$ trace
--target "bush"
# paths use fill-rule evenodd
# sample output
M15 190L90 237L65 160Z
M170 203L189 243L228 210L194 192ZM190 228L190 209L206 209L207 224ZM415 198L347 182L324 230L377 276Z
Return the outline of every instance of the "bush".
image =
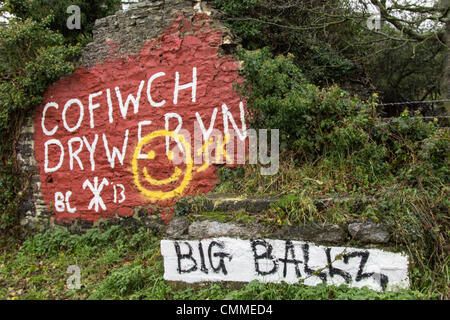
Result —
M96 19L112 14L121 8L121 0L33 0L7 0L5 8L13 15L22 20L30 19L39 22L47 18L51 13L54 17L49 25L49 28L60 33L67 39L75 41L88 37L89 38ZM81 28L80 30L75 29L71 30L67 28L67 20L72 13L67 13L67 8L72 5L76 5L80 8Z
M254 128L280 129L281 142L285 149L293 150L306 159L313 159L317 156L328 152L331 143L327 137L335 130L336 124L349 117L354 117L358 114L362 101L355 97L351 97L348 93L336 86L326 89L321 89L307 82L301 71L294 63L291 56L284 56L280 55L273 58L269 48L253 51L241 51L240 56L244 61L244 68L243 75L245 79L245 84L237 87L241 95L247 99L250 117L250 121Z
M79 54L82 46L91 36L92 28L96 19L112 13L121 6L121 0L104 0L100 1L80 0L74 1L62 0L8 0L1 2L1 10L10 12L14 18L10 19L7 25L0 28L0 138L2 142L0 146L0 185L2 192L0 196L0 227L1 235L5 235L7 230L17 235L16 229L19 219L17 210L20 200L25 194L27 177L19 170L15 156L15 146L20 128L24 118L28 114L37 106L42 103L42 96L47 87L56 80L73 72L74 68L73 63ZM69 30L65 24L69 15L65 10L72 4L78 5L81 10L82 30Z
M406 109L399 118L383 119L373 109L377 95L367 101L363 101L336 86L325 89L320 88L307 82L301 71L294 63L290 55L273 57L270 51L266 48L254 51L241 51L240 56L244 61L244 83L237 88L243 98L247 99L251 125L256 128L279 129L282 149L293 151L305 160L313 160L319 157L330 157L336 160L344 158L364 167L364 171L377 175L399 174L406 176L410 169L417 170L419 166L427 167L430 174L438 174L446 180L447 167L445 162L448 145L448 132L438 129L435 122L425 122L417 111L411 116Z
M18 219L17 207L19 201L24 194L21 180L22 176L15 162L15 143L24 117L36 106L42 103L42 95L48 85L64 75L70 74L74 69L72 61L80 51L80 46L66 46L64 37L48 28L52 18L48 18L41 22L33 21L29 19L23 22L12 20L7 27L0 28L0 139L2 143L0 147L0 165L2 193L0 197L0 217L1 222L0 229L5 230L17 225Z
M298 1L282 3L278 0L215 0L213 5L220 10L223 21L229 27L241 38L243 47L248 50L253 50L268 47L273 54L292 54L294 63L301 68L306 78L313 84L324 86L335 83L344 88L365 98L370 97L371 93L377 91L384 102L391 102L432 99L440 95L439 90L447 48L437 37L432 36L423 41L409 41L403 32L392 27L389 23L385 23L382 32L370 32L365 25L369 17L355 10L355 0L328 0ZM402 111L391 107L385 111L390 115L397 115ZM408 25L414 29L418 26ZM422 10L427 9L419 5Z
M346 176L335 180L342 181L344 185L331 185L340 194L332 197L352 196L374 199L354 212L360 217L384 222L393 228L396 243L408 251L414 264L432 279L437 277L445 281L430 282L441 289L442 296L448 296L447 277L442 270L448 270L448 245L450 225L448 221L448 187L449 181L448 156L450 132L437 126L437 121L426 122L417 111L412 114L406 109L399 117L382 118L375 111L376 95L367 101L352 96L335 85L324 90L307 82L301 71L294 63L290 55L273 57L268 49L252 51L241 51L240 55L244 62L244 83L236 87L242 98L247 99L251 126L257 128L280 129L281 149L295 159L296 166L300 168L300 177L305 175L301 168L316 167L314 174L321 175L320 170L324 169L332 176ZM279 222L302 223L324 216L323 212L317 213L311 200L321 194L305 194L300 190L292 190L293 194L284 197L274 209ZM346 213L344 207L342 213L329 212L331 217L352 216L353 212ZM274 183L283 178L283 172L272 179L266 190Z

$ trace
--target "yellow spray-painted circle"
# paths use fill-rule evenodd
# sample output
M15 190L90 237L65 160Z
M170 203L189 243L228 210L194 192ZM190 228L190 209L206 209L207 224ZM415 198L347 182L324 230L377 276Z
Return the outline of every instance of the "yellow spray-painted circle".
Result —
M182 195L183 191L192 178L193 161L191 155L190 143L185 140L184 136L173 131L164 130L160 130L151 133L143 138L138 144L135 150L132 160L132 169L135 184L140 191L142 193L151 200L159 200L168 199ZM146 188L141 184L140 179L138 162L138 158L141 153L143 147L152 140L159 137L169 137L179 141L182 145L184 149L186 160L186 166L183 179L178 187L170 191L150 190ZM176 167L173 175L167 179L160 180L152 178L145 167L142 172L146 181L152 185L158 186L165 185L178 181L184 171ZM147 153L147 158L150 160L155 158L154 150ZM173 152L169 150L168 159L173 160Z

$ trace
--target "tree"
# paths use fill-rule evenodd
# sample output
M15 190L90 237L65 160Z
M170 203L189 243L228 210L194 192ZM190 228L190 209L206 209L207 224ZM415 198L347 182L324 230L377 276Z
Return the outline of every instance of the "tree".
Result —
M35 21L41 21L50 14L54 16L48 28L62 33L64 37L70 40L76 40L83 36L89 36L91 32L96 19L112 14L121 8L121 0L6 0L3 9L14 15L17 19L24 20L30 18ZM81 15L81 30L67 28L67 19L71 14L67 12L67 8L72 5L79 6Z
M442 7L446 13L446 23L444 36L443 41L446 47L446 59L444 64L442 80L441 85L441 92L443 98L449 100L450 98L450 49L449 51L450 45L450 0L442 0ZM445 104L445 110L448 112L450 109L450 101Z
M357 0L366 8L368 8L368 4L372 4L378 11L382 20L386 22L398 32L395 33L396 41L411 42L419 44L427 44L427 47L432 46L439 46L439 51L435 54L443 54L443 59L442 71L440 77L440 93L442 99L450 99L450 4L450 0L435 1L431 6L429 1L421 0L417 0L413 2L404 0L367 0ZM374 29L374 32L387 38L391 38L393 36ZM450 110L450 103L447 102L445 106L446 111Z
M333 0L329 1L317 0L291 0L282 4L274 0L215 0L216 7L221 10L223 19L243 40L243 47L250 50L268 46L274 54L293 54L295 63L299 66L307 79L317 85L328 86L334 83L351 92L365 98L377 91L382 102L397 102L415 100L431 100L439 97L443 62L446 51L442 41L444 34L442 26L445 22L444 13L439 6L428 6L420 0L413 5L407 4L392 6L390 0ZM379 11L387 17L380 20L381 29L367 29L368 18L374 14L374 3L385 9ZM400 110L389 109L395 113Z
M351 18L351 7L347 5L346 1L338 0L291 0L281 4L276 0L215 0L214 4L222 13L223 19L227 25L233 29L242 40L244 48L251 50L267 46L274 55L291 53L295 62L310 81L318 85L325 86L337 83L364 96L368 96L366 88L370 87L362 64L354 59L355 55L353 48L348 45L353 39L359 39L364 29L360 23Z

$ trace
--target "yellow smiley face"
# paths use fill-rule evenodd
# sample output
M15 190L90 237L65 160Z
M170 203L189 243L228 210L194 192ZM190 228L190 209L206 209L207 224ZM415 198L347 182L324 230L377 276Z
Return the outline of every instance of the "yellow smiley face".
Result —
M142 193L151 200L160 200L169 199L177 196L181 196L185 188L189 183L192 178L193 161L191 155L190 143L187 142L183 136L175 132L166 130L158 130L144 137L138 144L135 150L132 160L132 169L135 184L140 191ZM143 186L140 180L140 175L138 162L139 156L144 146L150 143L154 139L160 137L169 137L178 140L182 145L184 149L186 160L186 168L183 170L176 166L174 172L169 178L160 180L151 177L146 167L142 168L142 174L146 182L152 185L157 186L178 182L184 171L184 176L178 187L170 191L150 190ZM147 153L147 159L151 160L155 159L155 152L152 150ZM173 159L173 155L172 151L169 151L168 158L171 162Z

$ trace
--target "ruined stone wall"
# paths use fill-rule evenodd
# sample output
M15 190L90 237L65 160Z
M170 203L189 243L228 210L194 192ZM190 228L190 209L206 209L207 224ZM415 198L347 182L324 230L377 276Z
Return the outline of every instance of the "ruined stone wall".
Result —
M161 253L164 258L164 279L191 283L215 281L248 282L255 280L263 282L284 282L296 284L300 281L305 285L331 284L358 287L366 286L374 290L385 291L409 287L409 260L407 254L390 252L395 237L386 225L372 222L354 220L339 224L308 222L301 225L290 225L278 226L276 222L268 223L263 221L265 213L276 200L268 198L263 199L231 197L224 195L209 195L191 199L183 199L183 210L177 210L177 216L171 220L161 243ZM324 199L320 201L324 205L332 199Z
M214 18L215 12L201 1L166 0L141 2L113 15L97 20L93 32L93 40L83 51L74 74L55 83L45 93L44 102L27 120L21 132L17 148L17 156L29 183L29 192L20 209L21 224L42 230L56 223L89 225L101 219L158 214L168 219L172 214L171 206L181 196L212 191L217 180L214 163L201 166L182 165L178 173L168 157L168 150L176 147L184 149L177 133L180 127L192 133L195 125L203 125L205 135L209 127L223 132L234 126L246 131L242 116L244 106L232 87L239 80L238 71L239 66L234 55L238 42L228 30ZM139 176L142 160L152 150L155 162L147 168L145 179ZM198 148L192 141L191 159ZM137 144L146 137L146 143Z
M199 215L188 206L194 206L190 196L211 192L217 182L217 166L230 158L236 161L238 146L230 153L228 149L230 131L237 133L231 140L246 145L247 131L244 115L245 103L235 91L234 84L242 81L238 73L240 66L234 55L239 41L216 19L214 11L201 1L165 0L139 3L96 22L92 42L84 50L73 74L54 83L44 94L44 102L27 119L21 131L16 152L29 186L27 196L20 209L22 225L41 230L56 224L64 224L72 231L80 231L102 220L137 221L166 235L161 244L166 280L191 282L216 281L252 281L297 283L301 280L309 286L324 283L337 285L366 286L375 290L392 290L409 287L408 258L405 254L384 251L377 247L389 247L391 235L385 225L350 220L347 225L309 224L301 226L268 226L254 219L255 215L269 208L276 199L248 199L203 197ZM208 211L230 212L247 211L250 223L222 222L206 219L201 215ZM186 201L184 210L174 209L180 198ZM161 223L163 219L171 222L167 227ZM363 248L351 248L347 244L355 244Z
M90 67L103 61L109 58L125 57L139 53L145 43L160 36L173 22L181 13L188 21L196 14L203 14L209 16L212 28L221 32L223 37L222 42L219 46L219 52L221 53L222 47L236 47L239 42L228 29L215 19L217 13L204 1L168 0L162 0L160 1L147 1L141 2L131 5L129 9L124 11L119 11L114 15L103 18L96 21L93 31L93 42L87 45L83 52L79 62L79 66Z

